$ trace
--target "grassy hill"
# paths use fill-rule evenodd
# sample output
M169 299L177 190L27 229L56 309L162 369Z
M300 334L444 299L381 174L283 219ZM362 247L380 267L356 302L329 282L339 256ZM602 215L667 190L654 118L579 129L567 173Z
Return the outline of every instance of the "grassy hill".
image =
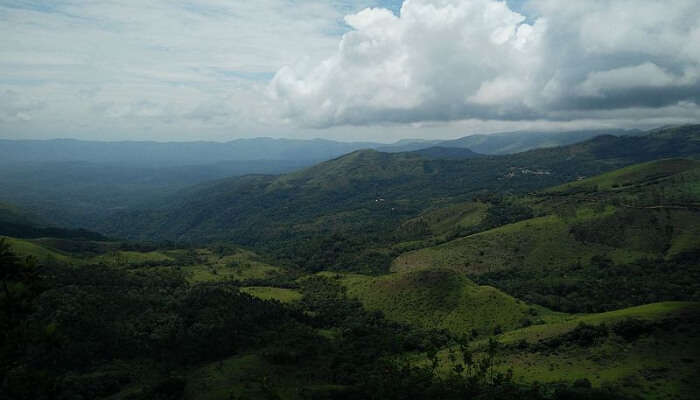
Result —
M477 285L462 275L453 271L436 269L393 274L376 277L362 275L325 273L324 275L338 280L347 290L348 296L358 299L367 309L381 311L391 320L430 329L445 329L456 335L469 334L473 332L489 335L496 331L511 330L532 323L532 320L554 315L552 312L541 307L532 307L492 287Z
M700 234L700 162L692 160L669 159L636 165L591 178L508 200L511 204L530 209L534 217L473 234L431 247L404 253L392 261L392 270L397 272L425 269L447 268L466 273L480 283L493 285L527 301L569 311L599 311L661 300L697 299L699 295L697 284L700 272L697 261L700 244L697 240ZM595 306L585 301L584 297L601 299L601 303ZM626 299L627 303L619 303L616 299Z
M494 337L498 341L495 370L505 374L510 369L516 382L524 384L580 381L598 387L615 387L623 393L645 399L693 399L700 388L695 377L700 356L700 336L690 332L697 332L700 322L700 303L684 302L664 302L629 308L598 314L570 315L546 324L536 325L507 332ZM440 354L442 375L450 375L454 363L449 359L459 350L445 349ZM487 346L487 340L476 340L471 346L475 359L484 359ZM425 359L418 363L428 363Z

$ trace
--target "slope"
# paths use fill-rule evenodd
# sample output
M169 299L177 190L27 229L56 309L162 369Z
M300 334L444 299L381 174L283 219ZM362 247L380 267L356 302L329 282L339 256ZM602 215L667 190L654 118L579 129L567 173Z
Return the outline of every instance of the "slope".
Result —
M441 142L438 146L468 148L478 153L495 155L502 154L512 154L538 148L563 146L585 141L601 135L613 135L617 136L642 135L643 131L614 129L612 130L589 130L558 132L545 132L523 131L497 133L485 135L479 134Z
M568 311L600 311L653 301L697 298L700 275L696 256L700 250L699 234L700 216L700 161L670 159L632 166L621 170L536 193L511 199L512 203L529 208L535 217L474 234L439 245L405 253L395 259L391 265L394 272L421 269L447 268L465 272L482 283L494 285L524 300Z
M497 344L495 351L495 372L505 374L510 370L514 380L522 384L576 382L577 386L611 387L634 398L653 399L694 399L699 388L696 378L697 368L696 364L700 356L700 337L695 333L700 325L700 303L684 302L665 302L623 309L605 313L567 316L547 324L535 325L507 332L495 337ZM455 353L459 354L459 349L452 348L444 350L439 354L440 368L444 375L452 374ZM470 345L474 360L486 359L488 344L486 340L477 340Z
M426 329L445 329L456 335L472 334L491 335L494 331L498 333L521 327L533 322L530 320L556 316L542 307L532 307L494 288L486 286L478 286L461 274L448 270L435 269L392 274L376 277L372 277L364 275L324 273L324 276L335 279L346 288L349 296L358 299L369 310L381 311L388 318L398 322L411 324Z

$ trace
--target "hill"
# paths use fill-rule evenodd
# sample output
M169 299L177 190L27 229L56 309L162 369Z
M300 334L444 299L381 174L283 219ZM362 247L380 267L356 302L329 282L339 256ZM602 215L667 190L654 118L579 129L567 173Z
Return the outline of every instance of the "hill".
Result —
M509 331L532 323L532 319L540 319L554 313L541 307L532 307L492 287L477 285L461 274L448 270L433 269L392 274L375 277L361 275L324 273L325 276L335 279L346 288L349 296L357 299L369 310L381 311L388 319L417 326L426 329L445 329L456 335L470 335L474 333L488 336L495 332Z
M466 159L479 157L484 155L474 152L467 148L434 146L412 152L419 155L422 157L429 159Z
M101 234L83 229L72 229L60 228L42 223L40 219L25 212L13 206L0 203L0 235L17 237L18 238L33 238L48 237L95 240L105 240L106 238Z
M700 294L700 267L697 262L700 243L696 239L700 233L700 162L692 160L670 159L631 166L620 170L535 193L490 203L486 213L511 209L527 209L530 214L513 223L500 224L490 229L474 229L479 232L471 234L468 228L462 230L466 236L435 246L404 253L393 261L392 270L399 271L422 269L449 268L466 273L478 282L495 286L521 299L565 311L599 311L663 300L697 299ZM490 228L482 223L481 228Z
M519 154L461 159L427 159L415 153L383 153L370 150L355 152L300 171L278 176L252 176L224 180L190 190L165 202L166 206L158 210L117 212L109 221L91 227L108 234L134 239L189 241L194 242L221 239L229 240L275 254L287 262L313 270L333 268L385 271L391 256L386 249L397 243L425 238L429 234L418 225L415 230L406 230L403 222L438 204L458 203L485 192L522 193L560 184L632 164L659 158L700 155L700 126L687 127L684 134L670 133L633 137L602 136L586 142L563 147L533 150Z
M525 131L507 132L484 135L478 134L441 142L437 145L447 147L468 148L478 153L494 155L513 154L539 148L546 148L564 146L586 141L598 136L610 135L619 136L632 136L643 135L644 131L632 130L612 129L614 130L587 130L556 132L545 132Z
M678 302L665 302L623 309L605 313L567 316L558 321L519 329L504 333L495 337L498 343L495 350L495 370L504 374L511 373L515 381L529 386L534 383L577 382L580 386L607 387L616 388L622 394L644 399L693 399L699 388L695 378L697 361L700 356L698 336L686 334L697 329L700 322L700 303ZM452 348L439 353L440 366L443 376L450 376L454 364L449 357L461 358L459 349ZM488 345L486 340L477 340L471 346L472 356L478 361L487 357Z
M554 132L520 131L485 134L475 134L451 140L421 140L376 147L376 150L387 152L408 152L421 150L433 147L452 148L467 148L480 154L496 155L513 154L539 148L543 148L563 146L585 141L601 135L630 136L642 135L646 132L635 130L612 129L606 130L602 129L585 130Z

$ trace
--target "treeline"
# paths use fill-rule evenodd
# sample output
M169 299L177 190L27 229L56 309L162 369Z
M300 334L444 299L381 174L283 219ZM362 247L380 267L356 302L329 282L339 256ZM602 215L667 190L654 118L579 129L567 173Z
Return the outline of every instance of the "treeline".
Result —
M618 264L606 257L595 256L585 265L579 263L554 269L525 271L517 269L497 271L473 277L479 284L495 286L517 298L530 303L539 304L558 311L573 313L603 312L656 302L680 300L687 301L700 301L700 252L694 251L680 254L670 259L641 259L632 263Z
M54 227L42 227L30 224L16 223L4 221L0 224L0 235L21 238L25 238L29 239L47 237L69 239L78 239L100 241L108 240L106 237L98 233L83 229L70 229Z

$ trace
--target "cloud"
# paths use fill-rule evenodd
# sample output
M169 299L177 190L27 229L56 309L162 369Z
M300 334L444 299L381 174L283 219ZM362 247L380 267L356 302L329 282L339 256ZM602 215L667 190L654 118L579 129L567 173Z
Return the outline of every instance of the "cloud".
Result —
M6 90L1 92L0 93L0 121L16 122L17 121L30 121L34 112L42 109L46 104L36 99L24 97L18 92L11 90Z
M91 139L222 140L246 136L324 137L337 139L386 140L404 137L458 137L467 133L540 127L641 126L698 120L700 97L700 6L696 0L589 0L563 3L559 0L408 0L274 0L242 1L199 0L99 0L0 0L0 137L42 138L67 136Z
M398 16L379 8L369 8L345 18L352 30L343 36L335 54L314 65L292 65L281 68L270 83L270 93L282 105L287 117L305 126L320 127L469 119L496 120L567 120L577 118L611 118L610 110L635 110L641 113L647 108L661 108L683 103L689 118L697 115L695 109L700 100L700 4L693 0L675 0L669 3L652 0L594 0L564 4L554 0L533 0L521 6L532 14L529 18L510 9L505 2L493 0L406 0Z
M190 138L213 130L228 137L258 134L280 120L265 94L266 85L280 66L297 61L303 54L314 64L333 51L341 34L348 29L342 19L344 15L378 3L374 0L336 0L320 2L312 0L259 0L254 2L207 0L176 1L102 0L98 1L64 0L47 2L39 0L0 1L0 96L8 91L24 98L42 99L43 108L22 111L26 106L13 99L2 100L0 135L22 135L29 137L69 134L87 137L100 133L113 138L152 138L156 129L163 131L166 139ZM139 126L150 126L148 133Z

